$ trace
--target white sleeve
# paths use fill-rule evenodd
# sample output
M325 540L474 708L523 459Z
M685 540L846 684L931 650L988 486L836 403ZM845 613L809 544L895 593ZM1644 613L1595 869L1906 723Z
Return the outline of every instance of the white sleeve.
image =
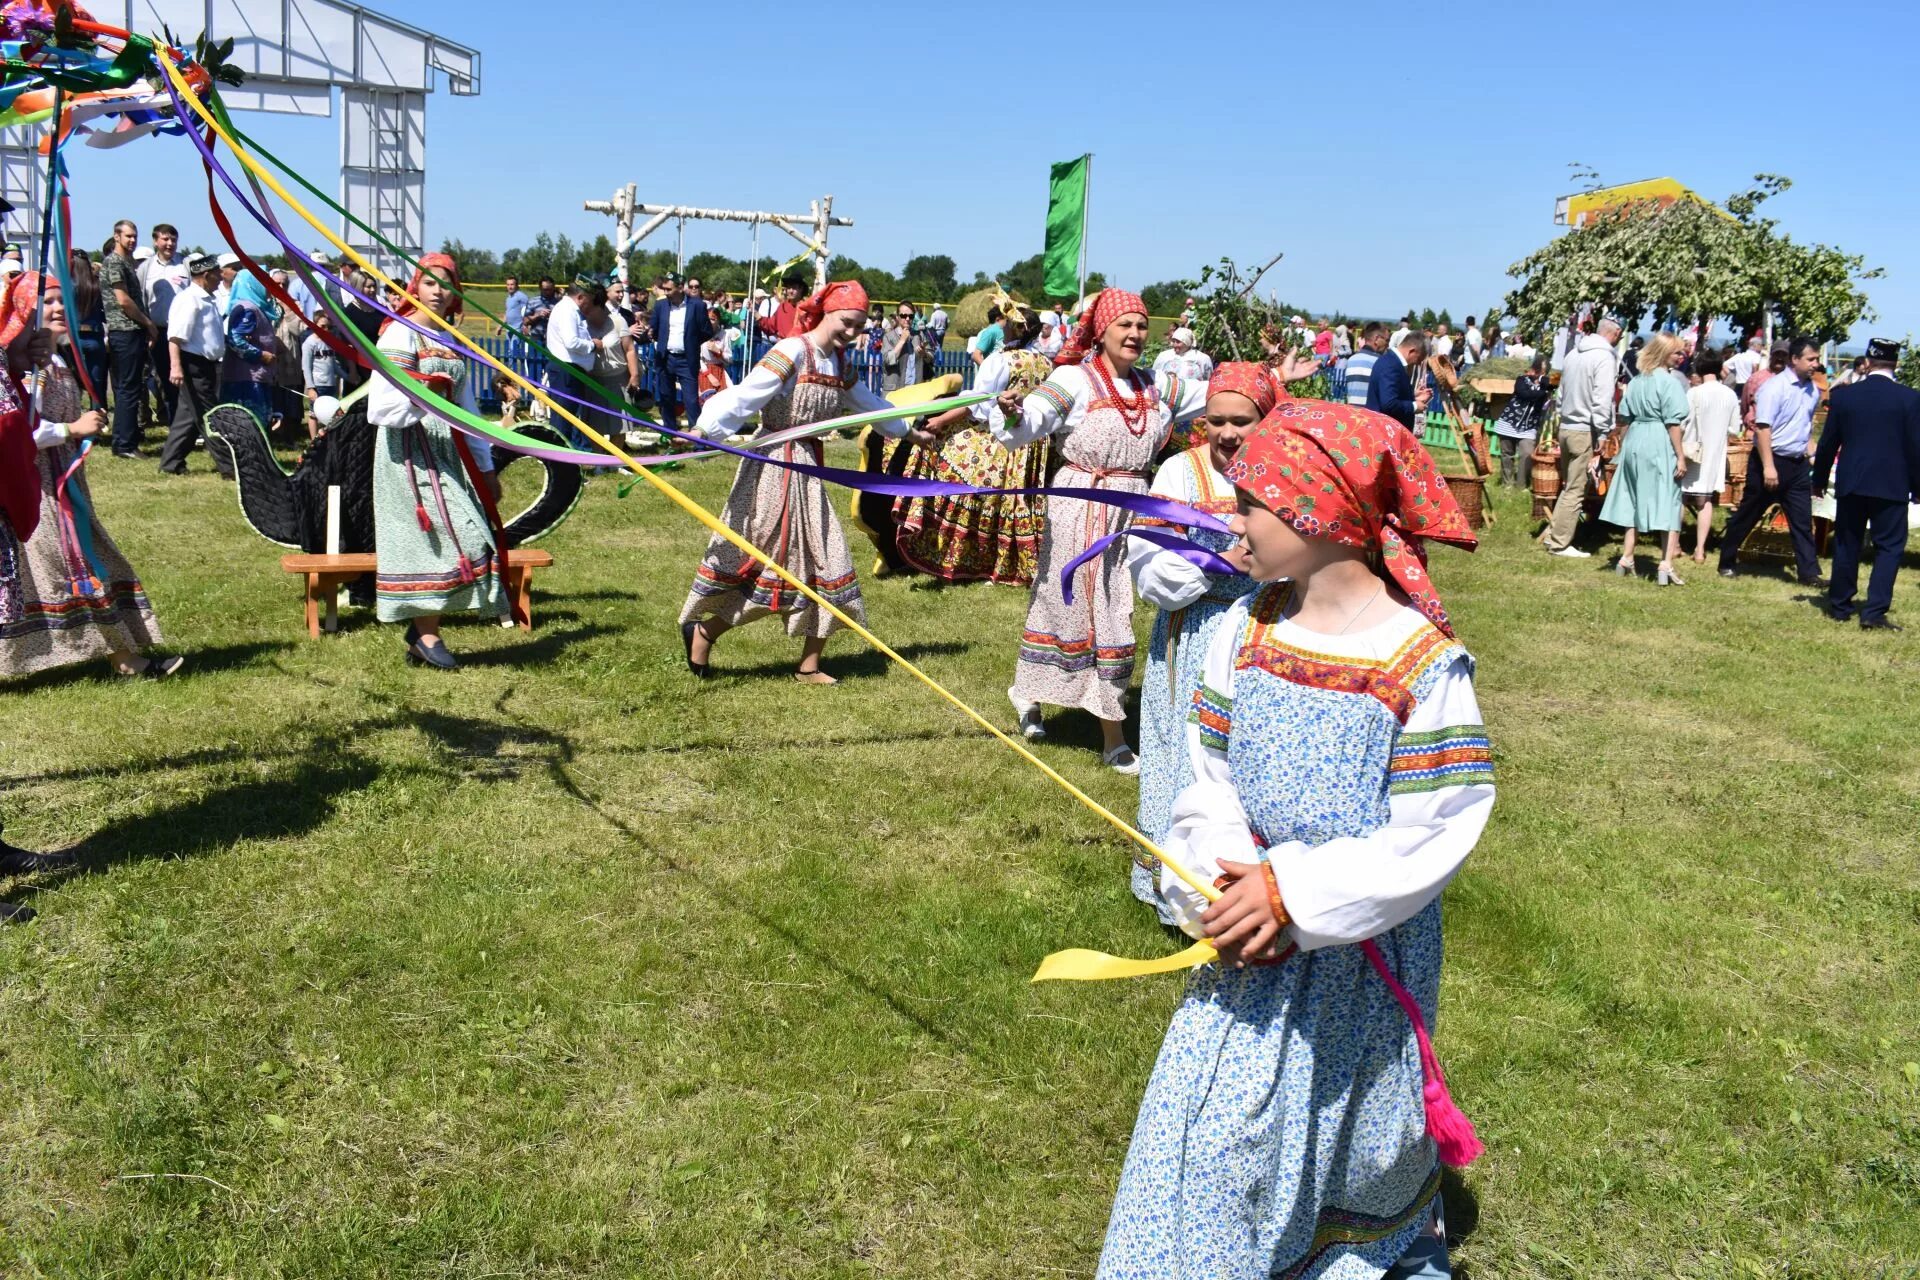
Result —
M788 338L780 341L749 370L742 381L715 393L702 409L696 431L707 440L719 441L739 432L749 420L792 383L798 366L797 361L804 338Z
M1221 861L1256 862L1259 856L1228 765L1227 744L1231 726L1235 658L1247 620L1251 594L1232 605L1209 647L1187 720L1186 742L1196 781L1175 796L1169 828L1161 843L1165 853L1198 879L1211 884L1220 874ZM1206 936L1199 919L1210 903L1163 864L1158 888L1181 929L1196 940Z
M1436 898L1477 842L1493 807L1494 791L1490 751L1473 689L1469 659L1462 653L1413 710L1395 742L1390 768L1388 824L1367 836L1336 839L1316 846L1287 841L1264 852L1274 871L1294 939L1303 950L1358 942L1378 935L1411 918Z
M404 426L420 420L420 412L387 374L376 371L368 397L368 421L375 426ZM395 364L403 367L414 362L417 349L417 336L403 325L394 322L379 337L376 347Z
M1010 385L1010 373L1003 351L997 351L984 359L977 369L972 391L997 396ZM988 423L994 407L992 399L971 406L968 411L973 420L983 424Z
M1211 380L1216 367L1212 357L1204 353L1197 353L1199 357L1201 370L1197 378L1203 384Z
M988 426L997 441L1010 450L1021 448L1072 426L1075 421L1074 410L1081 409L1091 390L1085 373L1076 367L1055 368L1045 382L1023 399L1018 422L1010 422L1001 412L997 403L989 402Z
M166 320L166 336L169 341L179 341L184 344L190 337L196 312L196 300L188 296L187 291L181 291L170 303Z
M1190 421L1205 411L1208 379L1196 380L1184 378L1171 372L1156 372L1154 380L1157 393L1170 412L1170 425L1176 425Z
M894 409L892 402L873 390L862 380L856 379L848 389L848 399L854 404L856 412L867 412ZM898 438L905 435L910 426L911 419L908 415L880 421L872 424L876 430L891 438Z
M1157 607L1169 611L1182 608L1204 595L1208 585L1208 576L1205 571L1174 552L1142 538L1128 538L1125 545L1127 565L1138 594ZM1192 473L1185 455L1177 455L1161 465L1149 491L1151 495L1186 502L1192 497L1182 479ZM1134 525L1139 526L1150 523L1136 518Z
M46 450L66 441L70 434L67 425L57 423L41 418L40 425L35 428L32 434L35 450Z

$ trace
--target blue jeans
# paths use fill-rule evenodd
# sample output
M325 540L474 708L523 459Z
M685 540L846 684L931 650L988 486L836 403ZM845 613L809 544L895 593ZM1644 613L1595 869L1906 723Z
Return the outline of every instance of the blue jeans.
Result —
M665 353L658 366L659 383L656 397L663 421L668 428L680 429L679 417L683 408L689 425L696 423L699 417L698 380L693 357L687 353Z
M134 452L141 440L139 412L140 401L146 394L146 370L148 342L144 333L137 330L110 330L107 334L113 385L113 415L112 448L116 453Z

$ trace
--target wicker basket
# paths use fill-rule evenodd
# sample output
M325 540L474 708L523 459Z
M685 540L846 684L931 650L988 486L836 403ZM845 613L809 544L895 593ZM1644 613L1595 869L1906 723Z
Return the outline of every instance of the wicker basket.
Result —
M1452 496L1464 514L1471 529L1478 530L1484 528L1487 523L1484 498L1485 479L1481 477L1442 475Z
M1602 464L1600 476L1597 481L1590 480L1586 491L1583 508L1585 515L1590 519L1598 519L1607 492L1611 487L1618 465L1616 460L1610 459Z
M1747 439L1743 437L1730 443L1726 461L1726 476L1725 485L1720 495L1721 505L1737 506L1743 494L1750 454Z
M1537 449L1531 456L1532 519L1549 519L1562 487L1559 469L1560 452L1557 445L1546 449Z

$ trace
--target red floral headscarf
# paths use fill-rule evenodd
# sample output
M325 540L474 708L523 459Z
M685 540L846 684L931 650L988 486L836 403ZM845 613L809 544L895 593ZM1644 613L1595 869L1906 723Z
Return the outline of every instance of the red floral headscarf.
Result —
M0 351L9 346L16 338L33 326L41 296L43 276L39 272L23 271L14 275L7 283L4 294L0 294Z
M795 327L793 331L796 336L810 332L830 313L845 310L867 311L870 305L868 295L862 284L856 280L830 283L799 303L796 309Z
M1109 288L1101 291L1087 308L1073 336L1053 360L1056 366L1079 364L1093 352L1108 327L1121 316L1128 314L1148 315L1146 305L1138 294L1114 288Z
M1427 451L1399 421L1363 408L1314 400L1284 399L1254 428L1225 474L1230 482L1290 524L1299 533L1378 553L1381 569L1406 592L1412 603L1447 636L1454 633L1425 569L1424 540L1433 539L1472 550L1478 542Z
M450 323L458 321L463 308L462 288L457 264L450 255L435 252L422 255L407 287L407 294L395 309L402 316L410 315L421 309L415 299L418 287L425 277L427 269L431 269L441 282L455 290L452 308L444 318ZM389 320L382 323L382 331L393 321Z
M1220 392L1234 392L1242 395L1253 402L1261 416L1271 413L1282 394L1271 372L1265 365L1252 362L1226 362L1217 366L1207 385L1208 400Z

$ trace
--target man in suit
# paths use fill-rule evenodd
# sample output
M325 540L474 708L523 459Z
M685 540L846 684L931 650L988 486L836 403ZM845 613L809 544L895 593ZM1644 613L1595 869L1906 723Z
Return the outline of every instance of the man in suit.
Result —
M1904 629L1887 618L1897 571L1908 540L1908 505L1920 487L1920 393L1897 382L1894 376L1901 349L1898 343L1876 338L1868 346L1866 379L1834 390L1816 454L1812 491L1817 497L1826 493L1837 453L1839 467L1828 602L1831 619L1844 623L1854 615L1859 561L1864 537L1870 527L1875 554L1865 603L1858 612L1862 629Z
M1424 379L1427 343L1423 334L1412 332L1402 337L1401 342L1384 353L1373 365L1368 385L1365 407L1396 419L1417 435L1416 420L1425 410L1432 394Z
M666 427L680 430L679 415L684 408L689 425L699 420L698 375L701 347L714 336L714 326L704 300L689 296L679 273L668 273L660 283L665 292L652 306L649 322L654 338L654 360L658 373L656 396Z

